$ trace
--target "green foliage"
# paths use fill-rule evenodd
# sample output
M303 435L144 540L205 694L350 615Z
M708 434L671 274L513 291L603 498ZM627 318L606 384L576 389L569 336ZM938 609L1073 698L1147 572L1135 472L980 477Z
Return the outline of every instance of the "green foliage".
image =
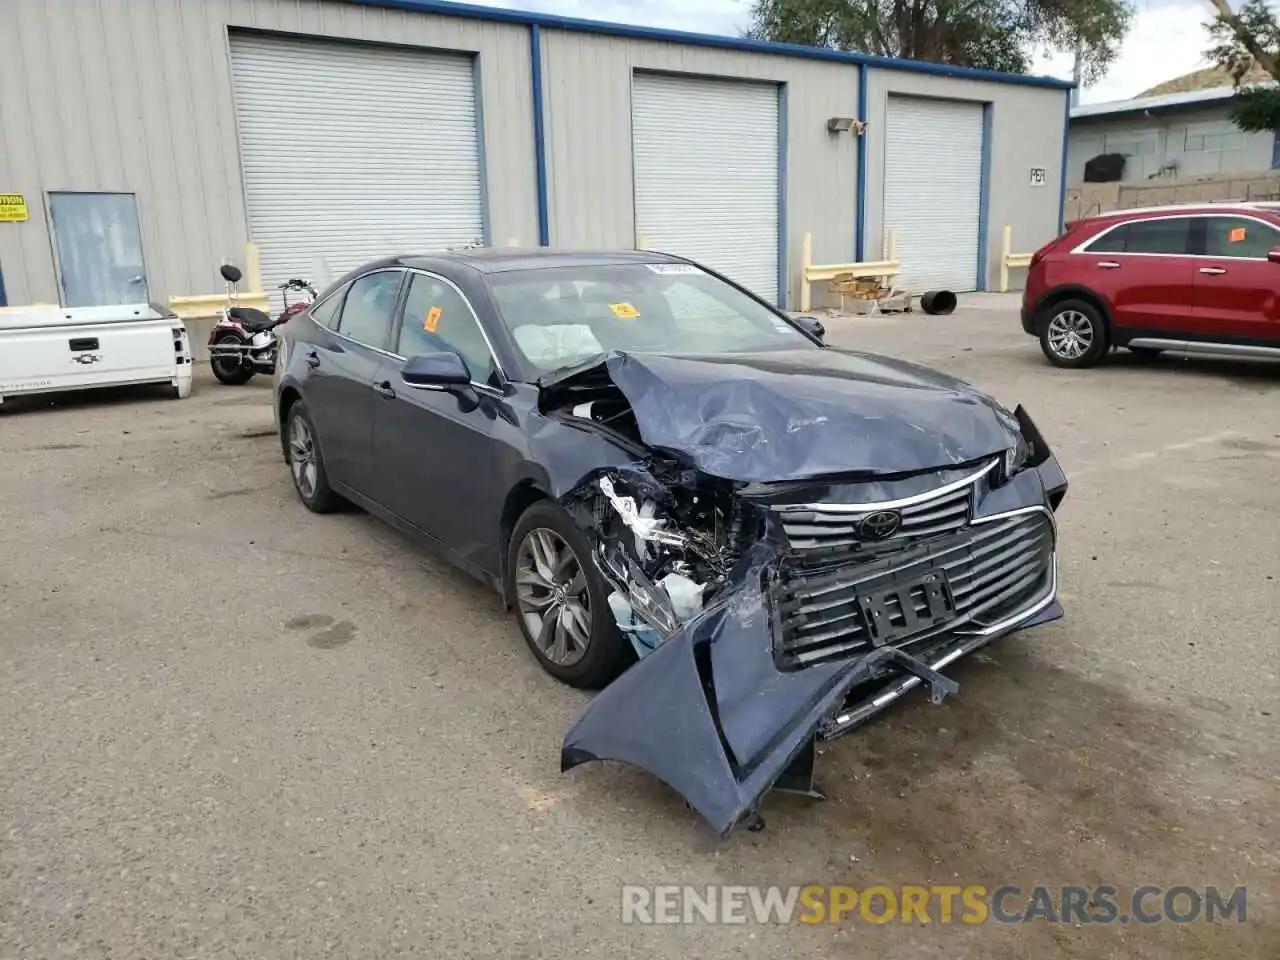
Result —
M1232 102L1229 116L1238 128L1246 132L1259 132L1275 130L1280 127L1280 89L1268 87L1251 87L1240 89Z
M1208 27L1212 43L1205 56L1217 66L1228 72L1239 89L1231 107L1230 118L1244 132L1260 132L1280 128L1280 89L1263 86L1239 86L1256 63L1280 83L1280 68L1276 67L1280 54L1280 28L1276 15L1265 0L1248 0L1233 12L1225 0L1214 0L1218 13Z
M1080 50L1083 80L1099 78L1115 57L1133 16L1129 0L753 0L751 37L1019 73L1028 72L1035 49Z

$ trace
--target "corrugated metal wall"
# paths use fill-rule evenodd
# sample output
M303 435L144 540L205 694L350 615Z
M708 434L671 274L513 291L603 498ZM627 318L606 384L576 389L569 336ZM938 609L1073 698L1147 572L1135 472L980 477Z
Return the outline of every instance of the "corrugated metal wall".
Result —
M137 192L152 297L218 291L216 269L223 256L240 258L247 233L227 41L227 26L474 52L480 55L490 227L495 242L538 243L528 32L524 27L313 0L6 0L0 52L0 192L25 194L32 214L29 223L0 223L0 257L9 303L57 302L58 294L43 197L48 190L104 190ZM305 118L299 118L299 136L305 135Z
M136 191L153 297L216 291L215 266L223 256L239 257L247 232L227 42L228 27L400 44L477 53L480 64L490 231L494 243L537 244L538 221L530 66L530 30L522 25L423 14L322 0L7 0L0 49L0 193L23 193L31 206L31 222L0 225L0 260L10 303L57 300L57 286L43 202L46 190ZM787 303L795 304L803 235L812 232L816 261L846 261L854 257L858 175L854 135L827 133L827 118L857 116L859 69L857 65L542 28L550 240L568 246L632 246L635 242L630 89L634 69L768 80L785 85ZM989 276L995 276L1002 225L1013 224L1015 247L1028 251L1053 235L1057 227L1065 91L873 69L869 69L865 257L879 256L882 228L885 103L890 92L993 102L986 251ZM1046 187L1028 186L1031 166L1050 171Z
M998 276L1002 227L1012 225L1014 252L1031 252L1057 235L1061 185L1066 90L940 77L885 70L868 70L868 167L866 257L873 260L881 255L884 226L883 207L884 136L888 99L891 93L992 103L989 131L985 237L986 277L989 290ZM1030 186L1030 168L1045 167L1049 178L1044 186Z
M856 140L851 134L831 135L825 129L828 117L856 117L858 102L858 69L851 65L554 30L543 30L551 235L553 244L576 246L631 246L636 242L631 144L631 78L634 70L670 71L708 76L769 80L786 84L788 304L796 303L803 234L812 231L815 260L841 263L854 257L856 188Z

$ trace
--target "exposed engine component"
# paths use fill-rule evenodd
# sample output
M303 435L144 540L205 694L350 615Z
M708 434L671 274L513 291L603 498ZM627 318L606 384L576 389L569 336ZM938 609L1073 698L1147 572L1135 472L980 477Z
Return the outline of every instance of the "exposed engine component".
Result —
M734 496L732 485L660 460L649 465L650 469L635 468L602 474L577 489L575 499L581 510L590 510L591 522L584 525L593 536L597 564L616 591L609 598L611 613L642 658L698 615L726 582L733 563L761 527L750 519L754 507Z

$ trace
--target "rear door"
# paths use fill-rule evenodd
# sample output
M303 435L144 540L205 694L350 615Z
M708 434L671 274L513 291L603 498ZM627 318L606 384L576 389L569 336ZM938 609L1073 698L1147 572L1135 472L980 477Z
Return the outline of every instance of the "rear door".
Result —
M1280 246L1280 228L1259 218L1223 215L1203 218L1202 256L1198 258L1195 280L1195 330L1199 338L1229 342L1247 341L1280 344L1280 265L1267 260L1268 251Z
M1109 301L1115 324L1132 332L1185 332L1194 328L1194 304L1197 261L1193 255L1198 220L1190 217L1167 216L1123 222L1099 235L1076 252L1082 259L1084 269L1075 271L1081 280Z
M313 342L296 344L309 371L304 396L314 420L329 477L377 500L372 484L372 424L375 375L381 363L388 357L387 344L404 274L401 269L386 269L365 274L348 285L341 305L326 325L323 307L316 312L321 331Z

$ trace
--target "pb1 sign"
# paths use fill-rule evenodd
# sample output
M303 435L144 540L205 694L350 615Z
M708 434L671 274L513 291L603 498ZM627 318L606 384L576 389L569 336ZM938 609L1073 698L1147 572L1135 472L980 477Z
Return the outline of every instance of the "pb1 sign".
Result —
M1030 172L1029 185L1035 187L1042 187L1047 185L1047 168L1041 167L1031 167Z

